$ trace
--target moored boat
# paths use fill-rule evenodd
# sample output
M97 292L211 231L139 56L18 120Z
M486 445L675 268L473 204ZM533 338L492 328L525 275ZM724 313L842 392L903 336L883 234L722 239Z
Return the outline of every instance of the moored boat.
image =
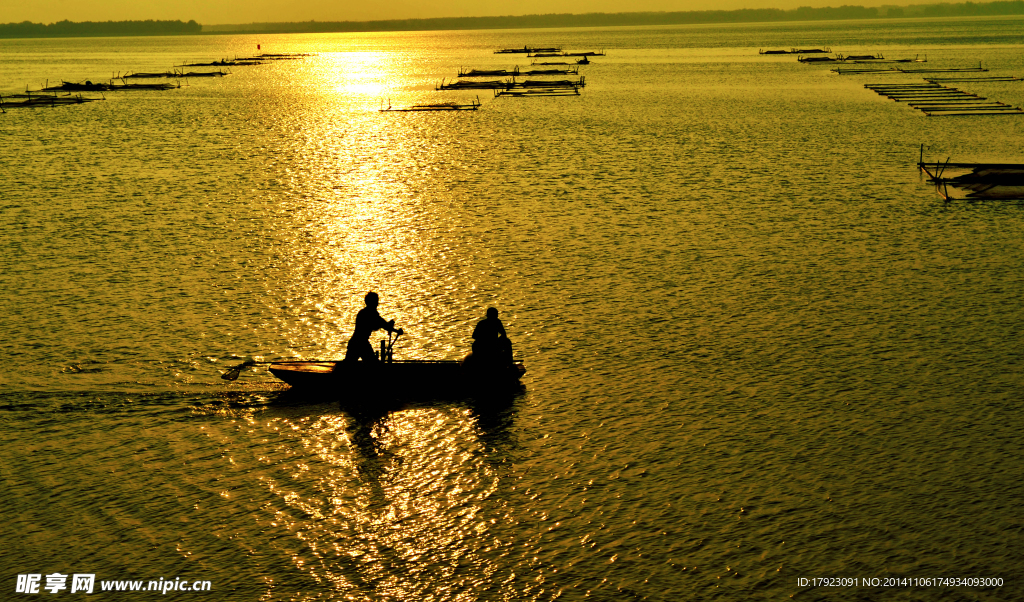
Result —
M510 390L520 385L520 380L526 369L522 361L517 361L508 366L494 367L475 366L469 361L447 360L397 360L385 362L367 362L361 361L339 362L289 361L270 363L269 370L274 376L297 389L334 392L339 393L384 390L409 394L431 394Z

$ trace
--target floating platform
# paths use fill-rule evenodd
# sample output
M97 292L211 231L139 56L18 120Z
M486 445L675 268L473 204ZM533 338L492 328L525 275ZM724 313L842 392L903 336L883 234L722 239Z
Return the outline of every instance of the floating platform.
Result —
M230 72L226 72L222 70L202 72L185 72L175 70L175 71L159 73L148 73L142 72L130 73L123 75L119 75L116 79L126 80L127 79L144 79L175 78L222 77L230 74Z
M874 73L899 74L942 73L967 72L987 72L988 70L979 65L978 67L966 68L954 68L950 69L932 68L912 69L897 67L877 69L859 68L845 69L841 67L830 70L840 75Z
M102 99L90 98L86 98L79 95L73 96L69 95L59 96L55 94L24 93L4 96L0 96L0 112L6 112L6 109L13 108L22 108L53 107L77 104L82 104Z
M495 97L540 97L563 96L581 96L580 92L578 88L533 88L529 89L518 89L496 90L494 93Z
M907 102L910 107L919 110L928 116L1003 115L1022 115L1024 111L1020 108L997 101L991 101L985 97L955 88L951 88L937 83L912 83L908 84L865 84L865 87L898 102Z
M481 70L471 69L467 71L460 68L458 73L458 77L514 77L520 74L518 66L511 70L499 69L501 70Z
M529 54L538 52L549 53L556 53L561 52L561 48L557 47L549 47L545 48L524 46L522 49L518 48L509 48L496 50L494 54Z
M382 104L379 112L411 112L434 111L460 111L477 110L481 105L479 99L476 100L468 104L460 104L451 102L427 104L419 104L402 107L393 107L389 102L386 108Z
M509 81L496 80L484 81L465 81L459 80L447 83L443 79L441 83L434 89L439 91L452 90L477 89L500 89L509 85Z
M145 84L133 84L95 83L88 81L83 83L77 82L69 82L63 81L61 85L57 86L48 86L41 89L41 91L51 92L62 91L70 92L73 91L96 91L100 92L113 91L150 90L167 90L180 88L180 84L163 83Z
M831 49L827 47L823 49L819 48L809 49L804 49L792 48L788 50L759 50L759 54L764 55L776 55L799 54L827 54L831 53Z

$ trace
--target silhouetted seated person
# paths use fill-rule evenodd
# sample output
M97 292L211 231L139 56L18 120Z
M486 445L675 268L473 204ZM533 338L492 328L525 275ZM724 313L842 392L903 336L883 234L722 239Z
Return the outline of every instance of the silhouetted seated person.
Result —
M478 366L495 367L504 367L512 365L513 361L512 345L501 322L498 318L499 313L496 308L492 307L487 310L485 319L480 321L475 328L472 336L474 340L472 347L471 362Z
M379 298L375 292L368 292L365 298L366 307L359 311L356 318L355 331L348 343L344 362L354 362L360 359L367 362L375 362L379 361L369 340L370 335L376 330L383 329L390 333L404 334L403 330L394 328L395 320L385 321L379 314L377 310Z

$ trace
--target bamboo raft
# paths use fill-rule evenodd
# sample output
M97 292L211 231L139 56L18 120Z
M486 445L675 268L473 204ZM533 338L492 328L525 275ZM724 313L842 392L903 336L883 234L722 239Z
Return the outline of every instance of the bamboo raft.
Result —
M910 107L919 110L928 116L981 115L1019 115L1024 113L1021 108L997 101L991 101L985 97L936 83L917 83L915 84L865 84L865 88L872 90L897 102L907 102Z

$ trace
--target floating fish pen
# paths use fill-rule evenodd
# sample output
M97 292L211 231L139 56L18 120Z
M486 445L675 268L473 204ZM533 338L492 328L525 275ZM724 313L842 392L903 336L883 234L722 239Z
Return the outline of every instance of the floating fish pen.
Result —
M872 73L895 74L893 73L908 74L937 73L983 73L989 71L982 67L979 61L978 67L971 67L951 69L909 69L902 67L893 67L885 69L848 69L838 68L831 71L840 75L847 75L868 73ZM914 58L912 62L925 62L925 60L921 60Z
M837 62L841 62L843 59L840 57L818 56L799 56L797 60L801 63L816 63Z
M495 97L513 97L517 98L526 97L540 97L563 96L581 96L579 88L532 88L528 89L514 89L494 90Z
M503 69L497 70L479 70L473 69L466 71L460 68L458 75L458 77L492 77L496 76L501 77L514 77L519 75L519 68L515 67L512 71Z
M524 46L522 49L516 48L499 49L494 52L496 54L530 54L539 52L546 53L556 53L561 52L561 48L555 47L551 47L545 48Z
M94 83L90 81L83 83L79 83L62 81L62 84L58 86L49 86L42 88L42 91L52 92L61 91L71 92L72 91L98 91L102 92L109 91L154 90L167 90L180 88L180 83L176 84L167 83L135 84Z
M914 58L892 59L885 59L880 56L871 60L861 59L854 59L851 57L847 57L845 61L855 64L887 64L910 63L922 63L927 62L927 58L920 58L916 55Z
M16 94L4 96L0 96L0 112L5 112L9 108L21 108L52 107L86 103L101 99L82 97L80 94L75 96L68 95L60 96L53 94L42 94L27 92L23 94Z
M232 60L225 59L218 61L207 62L201 63L184 63L180 65L176 65L174 66L183 68L188 67L211 67L252 66L264 64L261 60L245 59L240 59Z
M843 68L839 67L831 70L831 72L841 75L862 74L897 74L902 73L897 67L885 68Z
M938 194L948 201L953 200L949 187L965 192L965 199L1024 200L1024 164L980 163L953 163L948 160L944 162L923 162L923 144L918 167L928 175L930 182L934 184ZM947 170L952 170L954 175L946 176Z
M989 70L982 67L980 63L979 63L978 67L961 68L939 69L925 68L921 69L917 68L912 69L900 68L899 70L903 73L907 73L911 74L918 73L938 73L973 72L988 72Z
M573 53L569 52L553 52L555 53L546 52L532 53L528 55L528 58L554 58L559 57L563 58L568 57L582 57L582 59L588 59L586 63L578 61L578 64L589 64L589 57L596 56L606 56L605 51L588 51L586 52L577 52Z
M898 102L907 102L910 107L921 111L928 116L983 115L1019 115L1024 113L1021 108L996 101L990 101L985 97L935 83L926 83L922 84L865 84L865 87Z
M578 80L556 80L552 81L544 80L526 80L522 82L510 82L506 84L505 89L509 90L539 88L564 89L580 88L585 87L585 77L581 76Z
M230 72L225 72L218 70L220 71L204 72L184 72L180 73L180 77L189 78L212 77L221 77L226 76L230 74Z
M1024 81L1015 76L991 76L987 77L955 77L923 78L930 83L957 83L980 82L996 82L1019 81Z
M171 72L154 73L138 72L132 73L130 72L124 75L119 75L118 78L123 79L146 79L169 78L182 77L176 70Z
M465 81L459 80L447 83L443 79L441 83L434 89L439 91L452 90L481 89L500 89L508 85L507 81L498 80L482 81Z
M566 75L579 75L579 67L574 68L560 69L536 69L528 71L524 71L518 74L525 76L543 76Z
M387 107L383 107L383 99L381 105L380 112L412 112L435 111L460 111L477 110L481 104L478 97L476 100L468 104L462 104L450 102L426 104L419 104L402 107L393 107L390 103L390 99Z
M256 61L263 60L295 60L313 56L311 53L262 53L253 57L245 58L236 60Z
M831 48L817 49L802 49L792 48L788 50L779 49L781 50L767 50L759 49L759 54L764 55L777 55L800 54L827 54L831 53Z
M119 75L116 79L146 79L169 78L180 78L221 77L231 74L222 70L215 71L193 72L185 72L178 70L160 73L148 73L142 72L130 73L123 75Z
M584 57L572 63L561 61L562 62L552 61L542 62L532 61L531 64L533 66L558 66L581 65L588 65L592 63L589 61L588 57Z

